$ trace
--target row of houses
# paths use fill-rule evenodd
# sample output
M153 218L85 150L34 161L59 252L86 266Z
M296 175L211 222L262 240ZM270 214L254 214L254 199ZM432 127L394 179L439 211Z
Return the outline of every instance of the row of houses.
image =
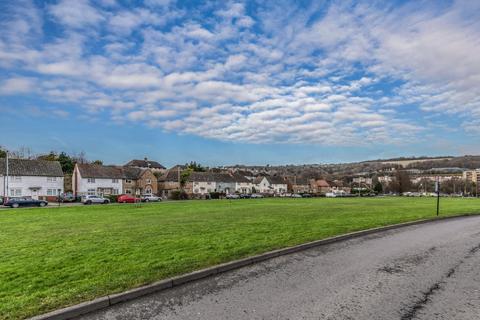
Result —
M197 196L204 196L213 192L226 194L237 193L245 194L258 193L273 195L282 194L289 192L323 194L342 189L345 193L350 191L338 185L330 183L322 179L309 179L302 177L287 177L263 175L259 175L246 171L230 171L220 170L204 172L192 172L185 176L185 166L176 166L168 170L156 161L145 160L133 160L122 166L108 166L92 164L76 164L73 172L71 186L64 186L64 176L60 164L56 161L9 159L8 188L7 184L6 161L0 161L0 190L4 190L2 196L17 197L22 196L45 199L52 201L66 191L72 191L75 196L94 195L109 195L132 194L137 195L152 194L167 197L171 196L172 192L182 190L189 194Z

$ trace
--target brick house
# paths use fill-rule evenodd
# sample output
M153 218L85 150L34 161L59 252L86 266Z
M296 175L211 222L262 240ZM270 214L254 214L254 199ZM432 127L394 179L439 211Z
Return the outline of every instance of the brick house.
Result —
M127 194L132 194L141 195L145 194L154 195L158 194L158 183L157 178L151 169L143 169L135 167L124 167L123 170L124 174L123 185L124 192Z
M156 161L149 160L146 157L142 160L132 160L123 166L126 167L130 167L144 169L149 169L153 172L165 173L166 172L166 168L158 162Z
M310 179L310 184L312 192L316 194L325 194L329 192L330 192L331 188L330 184L325 180L323 179L312 179L311 181Z

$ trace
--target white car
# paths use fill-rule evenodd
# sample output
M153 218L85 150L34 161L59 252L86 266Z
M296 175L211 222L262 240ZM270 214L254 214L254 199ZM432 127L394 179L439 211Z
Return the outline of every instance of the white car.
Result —
M149 195L151 194L147 195L143 195L141 199L144 202L157 202L161 201L161 198L157 196L153 195Z
M106 204L110 203L110 200L106 198L100 196L92 195L88 195L83 197L82 198L82 203L86 205L95 204L93 203L102 204Z
M226 197L226 199L238 199L241 197L237 194L227 194Z
M255 193L251 195L251 198L263 198L263 195Z

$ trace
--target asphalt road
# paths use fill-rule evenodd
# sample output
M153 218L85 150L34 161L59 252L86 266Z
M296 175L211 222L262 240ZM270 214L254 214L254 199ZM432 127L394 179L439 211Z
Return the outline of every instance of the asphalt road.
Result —
M446 221L442 221L394 230L312 249L306 251L277 258L252 266L247 267L122 304L82 317L82 319L248 319L425 319L480 319L480 217L470 217Z

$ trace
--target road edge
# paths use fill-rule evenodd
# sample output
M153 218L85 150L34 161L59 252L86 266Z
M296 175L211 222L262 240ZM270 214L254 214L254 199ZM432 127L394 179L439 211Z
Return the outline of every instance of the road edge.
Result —
M257 263L277 257L294 253L316 247L334 243L372 234L404 227L446 220L450 220L478 216L480 213L470 213L461 215L442 217L436 217L432 219L423 219L353 232L324 239L310 242L290 247L279 249L242 259L233 261L210 267L175 277L159 281L154 283L129 290L120 293L109 295L36 316L28 319L32 320L67 320L112 306L116 304L128 301L150 294L170 289L184 284L190 282L195 281Z

